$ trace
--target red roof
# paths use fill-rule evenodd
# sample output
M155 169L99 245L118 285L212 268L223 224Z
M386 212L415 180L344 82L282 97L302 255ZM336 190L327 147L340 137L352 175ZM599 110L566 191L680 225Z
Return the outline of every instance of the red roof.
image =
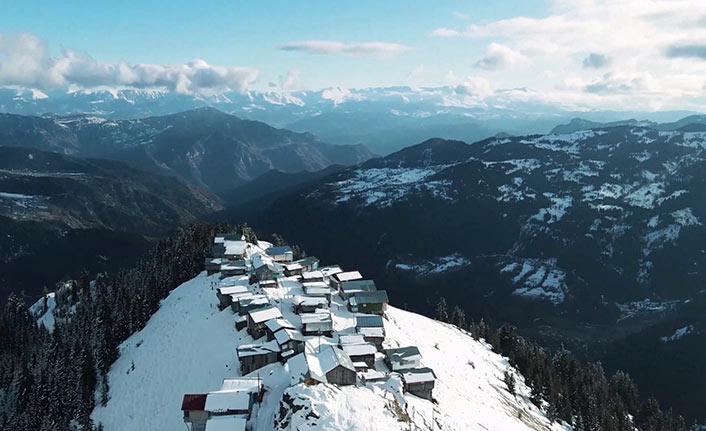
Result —
M181 410L184 411L201 411L205 410L205 406L206 402L207 394L184 394Z

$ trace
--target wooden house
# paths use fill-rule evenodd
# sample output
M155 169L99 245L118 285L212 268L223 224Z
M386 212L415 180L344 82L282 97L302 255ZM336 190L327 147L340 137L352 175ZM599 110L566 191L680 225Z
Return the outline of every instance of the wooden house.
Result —
M260 265L255 267L254 272L255 276L258 281L271 280L276 280L280 276L280 272L278 267L273 263L268 262L264 262Z
M408 392L419 397L431 400L433 399L432 391L434 387L436 378L435 374L431 368L414 368L401 371L404 391Z
M264 295L254 295L247 298L241 298L237 301L238 307L238 314L243 315L247 315L248 312L262 308L265 308L271 305L268 298ZM237 304L234 301L232 305Z
M280 318L282 317L280 310L276 307L270 306L271 307L259 308L248 312L247 316L248 324L248 331L253 338L253 339L257 339L265 335L266 333L265 323L270 320Z
M327 383L341 385L352 385L356 383L356 370L351 360L345 352L334 346L328 346L316 353L302 353L291 358L287 363L289 371L291 384L296 384L300 382L304 382L308 384Z
M242 415L249 418L252 406L252 395L246 392L236 391L215 391L207 393L205 408L211 417L216 416L223 416Z
M284 275L288 277L296 276L300 276L304 270L303 266L295 262L284 265Z
M204 431L246 431L248 419L243 415L224 415L222 416L212 416L206 423Z
M221 287L217 288L216 293L219 300L219 309L224 309L228 307L232 304L233 296L231 295L236 295L249 292L248 286L242 285L232 285L234 286Z
M183 418L185 423L191 424L191 431L204 431L209 415L205 408L207 396L207 394L184 394L181 409L183 412Z
M329 304L328 300L324 297L314 297L306 295L299 295L294 298L293 303L293 310L296 314L313 313L320 309L329 309Z
M317 309L314 313L301 314L302 328L302 333L305 335L322 335L331 336L333 331L333 322L331 312L328 310Z
M224 259L220 258L206 258L205 261L205 270L207 271L207 275L212 275L221 271L221 264L223 263Z
M330 265L332 266L319 267L318 270L321 271L324 276L327 279L331 278L334 275L343 272L343 271L339 265Z
M325 278L323 272L318 270L312 271L305 271L301 274L302 276L302 283L306 283L323 282ZM327 283L327 287L331 287L328 285Z
M240 309L240 301L243 300L255 297L256 295L249 291L248 292L234 293L230 294L230 304L231 308L234 313L239 313Z
M276 288L278 285L277 280L260 280L262 281L258 281L258 287L263 288Z
M290 322L284 318L277 318L265 322L265 328L268 342L275 339L275 334L279 331L286 329L295 329L295 326Z
M262 344L254 344L242 345L237 347L237 354L240 364L242 374L246 374L272 363L278 362L280 350L277 342L273 340Z
M392 371L397 371L411 369L420 367L421 354L416 346L410 346L408 347L385 349L385 362Z
M247 327L247 317L245 316L236 315L234 323L236 331L239 331Z
M285 361L289 358L297 354L304 352L306 343L305 339L299 331L292 329L284 329L275 333L275 338L281 350L281 359Z
M378 315L370 315L362 314L356 316L356 333L362 335L365 341L373 343L377 347L378 351L383 351L382 347L385 337L383 318Z
M345 282L353 281L358 280L362 280L362 275L357 271L350 271L346 272L336 272L330 275L330 283L332 288L336 290L340 290L341 284Z
M360 336L360 340L342 339L340 341L340 348L349 356L357 370L372 368L374 369L375 359L375 354L377 353L377 349L374 344L366 342Z
M247 274L247 268L246 264L244 260L236 260L232 261L227 261L221 264L220 267L221 277L227 277L243 275Z
M313 281L311 282L303 282L302 285L304 289L306 295L312 297L324 297L330 305L332 293L331 294L331 289L327 283L322 281Z
M320 261L319 259L313 256L310 256L306 257L296 261L296 263L300 264L304 269L304 271L313 271L318 269Z
M246 241L242 240L225 240L223 244L224 248L223 257L230 259L237 260L244 259L246 256L246 252L248 245Z
M349 298L349 310L355 313L382 314L386 311L389 300L385 289L380 291L364 292L358 292Z
M358 293L368 292L372 292L377 290L374 281L370 280L364 280L357 280L347 281L343 282L338 285L338 290L340 295L343 299L347 300L355 294Z
M267 255L271 257L276 262L293 262L293 253L292 249L288 246L274 246L269 248L265 251Z

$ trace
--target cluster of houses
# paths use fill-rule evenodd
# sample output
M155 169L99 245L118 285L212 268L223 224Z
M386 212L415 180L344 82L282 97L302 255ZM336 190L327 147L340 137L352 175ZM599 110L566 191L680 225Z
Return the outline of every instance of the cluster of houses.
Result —
M400 377L406 392L431 400L436 377L432 369L421 366L421 355L417 347L385 348L384 315L389 301L386 290L378 290L373 280L365 280L358 271L343 271L338 265L322 267L316 257L305 257L296 261L290 246L271 246L265 249L249 243L240 235L222 234L214 238L213 257L206 260L206 270L209 275L220 273L220 280L214 285L221 310L230 309L234 316L235 331L246 329L254 342L237 346L236 351L242 375L256 376L226 379L221 390L204 394L185 394L182 406L185 421L192 431L245 430L254 408L266 392L259 378L258 370L272 363L283 363L289 374L290 385L327 383L338 385L361 385L388 380L393 374ZM356 326L334 329L335 317L345 315L347 322L354 321ZM287 285L287 294L277 293L277 289L284 290Z

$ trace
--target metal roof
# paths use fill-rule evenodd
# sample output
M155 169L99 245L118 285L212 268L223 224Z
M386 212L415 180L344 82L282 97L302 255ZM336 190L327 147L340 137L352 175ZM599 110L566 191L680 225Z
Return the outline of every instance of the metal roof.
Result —
M365 292L356 292L352 298L356 303L360 304L383 303L388 303L389 301L387 293L384 289L379 291Z
M267 249L266 253L271 256L280 255L287 253L292 252L292 251L291 247L287 246L274 246Z
M207 397L207 394L184 394L183 399L181 410L184 411L201 411L205 410L205 406Z
M406 346L408 347L394 348L385 350L386 355L392 360L399 360L404 359L411 358L418 355L421 359L421 354L419 350L416 346Z
M354 280L352 281L345 281L341 283L341 288L344 292L357 291L376 291L376 286L373 280Z
M382 316L372 315L356 315L356 327L384 327L383 319Z

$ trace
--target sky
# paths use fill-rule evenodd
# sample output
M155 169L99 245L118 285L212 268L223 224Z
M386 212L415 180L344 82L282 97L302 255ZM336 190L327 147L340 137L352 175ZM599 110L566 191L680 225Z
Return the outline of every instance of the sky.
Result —
M368 1L342 2L320 1L140 1L104 2L69 0L58 2L29 0L0 3L0 86L33 88L44 91L102 87L158 88L189 94L255 90L288 92L332 87L353 88L396 86L428 87L451 86L480 100L502 94L533 101L600 109L702 109L706 96L706 2L699 0L566 0Z

